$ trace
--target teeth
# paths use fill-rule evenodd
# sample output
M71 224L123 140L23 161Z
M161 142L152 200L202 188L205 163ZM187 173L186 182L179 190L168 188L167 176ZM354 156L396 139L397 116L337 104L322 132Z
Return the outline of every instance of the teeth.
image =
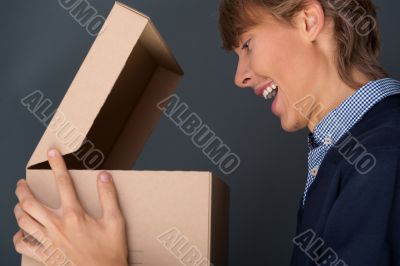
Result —
M263 97L267 100L272 98L276 96L278 87L275 83L272 83L271 86L267 87L263 92Z
M268 99L268 94L269 94L267 90L264 90L263 93L263 97L266 99Z

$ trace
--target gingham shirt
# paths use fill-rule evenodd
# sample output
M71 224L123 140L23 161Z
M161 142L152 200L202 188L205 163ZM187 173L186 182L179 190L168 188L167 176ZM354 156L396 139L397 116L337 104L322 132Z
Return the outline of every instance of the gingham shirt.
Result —
M390 78L380 79L382 80L371 81L359 89L335 109L325 116L316 126L313 133L309 133L308 138L309 153L308 156L308 166L307 179L302 202L304 207L308 190L316 178L317 176L318 170L325 156L330 148L363 117L363 115L381 100L388 96L400 93L400 82Z

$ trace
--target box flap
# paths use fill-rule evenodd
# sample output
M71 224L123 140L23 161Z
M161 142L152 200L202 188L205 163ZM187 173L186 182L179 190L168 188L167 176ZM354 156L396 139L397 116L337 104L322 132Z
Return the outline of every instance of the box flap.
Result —
M128 7L120 2L116 2L96 39L41 139L28 162L27 168L37 169L49 167L46 154L48 149L54 147L59 149L64 156L68 165L72 169L100 169L104 167L111 169L130 169L139 154L160 116L161 112L155 105L173 92L181 78L183 72L166 44L148 17Z

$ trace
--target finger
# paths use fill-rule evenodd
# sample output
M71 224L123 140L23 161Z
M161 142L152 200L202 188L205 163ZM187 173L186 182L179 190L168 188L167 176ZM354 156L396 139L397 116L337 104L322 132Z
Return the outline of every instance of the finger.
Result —
M40 223L46 226L49 224L49 218L50 214L47 208L42 205L34 196L28 186L25 180L21 179L17 184L17 187L15 193L18 199L20 204L16 205L22 210L31 216Z
M14 213L19 227L28 234L34 236L34 235L43 234L44 230L45 230L43 226L34 219L27 213L21 208L20 204L17 204L15 208L14 209Z
M113 179L110 173L103 171L98 176L98 180L97 184L99 196L100 201L103 212L103 218L108 220L112 218L121 218L121 213L118 201L117 193Z
M53 171L56 181L60 196L62 207L76 207L80 206L75 190L73 182L70 176L67 168L63 158L59 152L59 151L55 149L48 150L48 157L49 163Z
M45 257L43 252L40 251L43 249L43 246L37 242L33 241L26 236L22 230L20 230L14 235L13 240L14 246L16 251L21 254L42 262L44 262L46 258Z

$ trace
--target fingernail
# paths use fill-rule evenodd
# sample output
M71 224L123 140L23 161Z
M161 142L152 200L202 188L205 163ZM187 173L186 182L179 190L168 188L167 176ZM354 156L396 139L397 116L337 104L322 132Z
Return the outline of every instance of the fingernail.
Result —
M59 152L55 149L50 149L48 152L48 156L53 158L59 155Z
M100 180L103 182L110 182L111 180L111 176L110 174L106 172L102 172L100 175Z

